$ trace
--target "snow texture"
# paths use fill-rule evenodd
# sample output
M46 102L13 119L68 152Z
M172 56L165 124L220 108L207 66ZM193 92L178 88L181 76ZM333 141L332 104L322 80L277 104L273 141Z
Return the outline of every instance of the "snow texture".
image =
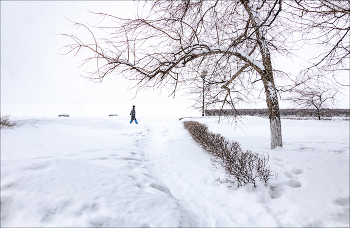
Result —
M1 130L1 225L8 227L60 227L64 226L75 227L120 227L124 226L141 227L191 227L239 227L310 226L349 227L349 123L344 121L282 120L284 147L270 150L270 142L269 119L257 117L247 117L236 131L228 122L217 123L217 118L199 118L195 120L207 124L210 131L221 134L228 139L241 142L243 148L270 155L270 167L278 173L278 179L273 179L268 187L246 185L238 189L227 184L223 171L211 166L210 157L197 146L178 119L172 118L152 118L140 120L139 125L130 125L129 120L121 117L109 118L26 118L12 118L21 122L17 128Z
M270 100L277 100L277 95L275 87L270 81L267 81L267 88L269 92Z

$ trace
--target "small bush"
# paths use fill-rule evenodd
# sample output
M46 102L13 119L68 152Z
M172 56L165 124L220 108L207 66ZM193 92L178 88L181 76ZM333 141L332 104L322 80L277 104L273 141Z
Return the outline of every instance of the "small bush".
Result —
M1 116L0 123L0 128L4 128L6 127L10 128L16 126L17 122L15 121L10 121L9 119L9 115L4 115L6 116Z
M256 187L256 180L259 179L264 182L266 187L268 182L272 177L270 168L267 165L269 158L249 150L242 150L239 143L235 141L227 141L222 135L209 132L207 126L195 121L183 121L184 126L189 132L192 137L204 150L212 156L213 165L218 164L223 167L227 176L227 181L235 184L239 187L247 183L252 183Z

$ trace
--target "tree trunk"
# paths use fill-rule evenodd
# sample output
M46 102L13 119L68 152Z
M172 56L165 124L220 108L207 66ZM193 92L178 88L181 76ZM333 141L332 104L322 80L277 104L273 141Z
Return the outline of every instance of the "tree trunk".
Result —
M264 87L265 87L266 99L270 122L270 131L271 149L273 149L279 146L283 147L282 143L282 139L281 124L279 106L277 93L274 84L272 75L271 71L271 76L266 75L263 79Z
M270 130L271 150L278 146L282 147L282 139L281 124L279 107L277 91L275 86L272 67L271 58L268 47L265 41L265 37L260 32L258 28L257 36L263 63L265 69L260 73L264 85L266 97L266 101L269 115L270 123Z
M271 134L270 138L271 142L271 150L278 146L282 147L282 139L281 124L279 107L277 90L275 86L273 74L271 60L269 51L264 38L262 35L261 39L262 43L261 47L261 51L263 58L263 64L265 68L262 74L262 78L265 90L266 97L266 101L269 115L270 123L270 130Z
M269 116L270 121L271 143L271 149L275 149L278 145L282 147L282 141L281 124L279 106L277 92L275 86L273 75L272 67L271 58L268 46L265 39L265 34L261 26L261 22L257 14L257 8L253 7L253 3L248 0L241 0L241 2L250 16L251 22L255 28L256 39L259 46L260 51L262 58L264 69L257 72L261 75L265 90L266 96L266 100Z

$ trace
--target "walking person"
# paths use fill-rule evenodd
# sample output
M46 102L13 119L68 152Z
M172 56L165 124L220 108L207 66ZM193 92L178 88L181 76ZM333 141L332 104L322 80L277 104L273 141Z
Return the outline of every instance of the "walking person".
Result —
M135 105L133 105L133 108L130 113L131 117L130 125L135 119L135 123L138 124L137 120L136 120Z

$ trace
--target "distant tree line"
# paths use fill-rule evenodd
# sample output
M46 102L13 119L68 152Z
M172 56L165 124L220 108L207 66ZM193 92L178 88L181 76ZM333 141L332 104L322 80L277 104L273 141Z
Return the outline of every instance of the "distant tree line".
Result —
M266 109L212 109L208 109L210 110L205 110L205 115L208 116L253 116L268 117L268 110ZM318 115L317 110L313 109L280 109L280 113L281 117L318 117ZM350 109L321 109L320 112L321 117L350 117Z

